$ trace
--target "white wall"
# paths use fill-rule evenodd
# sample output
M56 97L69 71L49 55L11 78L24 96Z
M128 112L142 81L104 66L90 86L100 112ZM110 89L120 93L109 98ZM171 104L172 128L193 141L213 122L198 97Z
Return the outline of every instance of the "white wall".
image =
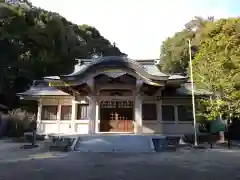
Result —
M182 121L178 121L178 111L177 109L179 105L191 105L191 99L174 99L170 98L172 99L164 99L157 101L148 101L151 102L155 102L157 105L158 118L154 121L143 121L143 133L150 134L154 133L157 134L169 134L180 135L194 132L193 122ZM163 105L172 105L174 108L174 112L175 120L170 122L167 122L162 119L161 110L161 106Z
M85 97L81 97L76 100L69 96L70 97L48 98L46 97L39 100L39 106L38 110L41 111L42 105L58 105L58 119L49 121L45 120L41 118L41 113L38 113L37 130L38 133L42 133L46 134L51 133L66 133L71 134L75 133L82 134L88 134L98 132L98 114L96 110L97 103L94 98ZM176 134L193 133L193 122L182 122L178 121L177 113L177 109L175 109L175 121L171 122L167 122L162 120L161 111L161 105L172 105L177 108L178 105L187 105L191 104L191 99L167 99L155 101L151 100L147 101L145 98L144 102L155 102L157 105L158 115L156 120L152 121L141 121L141 107L140 105L141 101L137 98L135 102L135 110L136 108L135 117L136 123L135 132L138 134L144 133L149 134L153 133L162 134ZM87 119L83 120L76 120L76 103L82 103L82 101L86 101L90 103L88 110L88 115ZM73 111L72 119L63 121L60 119L61 109L61 105L72 105Z
M76 120L76 104L78 103L82 103L82 101L88 101L86 97L79 98L78 100L74 100L73 97L67 96L69 97L59 97L55 98L51 97L47 98L47 97L39 99L38 115L37 126L37 132L40 133L46 134L53 133L61 133L72 134L76 133L81 134L88 134L89 130L89 121L88 119L84 120ZM58 109L57 120L45 120L41 118L41 107L45 105L57 105ZM60 119L61 113L61 106L63 105L71 105L73 110L72 111L73 115L71 120L62 120Z
M169 134L180 135L189 133L193 133L194 132L193 125L192 123L187 123L171 124L163 123L159 122L151 123L144 122L143 125L143 133L150 134L152 133L157 134Z

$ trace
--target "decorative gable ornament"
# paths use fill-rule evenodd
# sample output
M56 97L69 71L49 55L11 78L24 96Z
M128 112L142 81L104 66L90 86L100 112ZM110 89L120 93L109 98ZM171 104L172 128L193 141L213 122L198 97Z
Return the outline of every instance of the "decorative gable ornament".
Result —
M122 76L126 74L127 73L121 70L115 69L113 70L104 70L104 74L110 77L115 78Z
M125 74L127 74L123 72L121 73L103 73L106 75L110 77L115 78L119 77Z

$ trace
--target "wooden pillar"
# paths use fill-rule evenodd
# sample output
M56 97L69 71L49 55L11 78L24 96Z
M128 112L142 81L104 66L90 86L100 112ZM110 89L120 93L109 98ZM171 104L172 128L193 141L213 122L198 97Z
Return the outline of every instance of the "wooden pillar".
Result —
M76 116L77 108L76 110L77 105L76 107L76 102L73 98L72 103L72 113L71 122L71 126L72 132L76 132L76 123L75 125Z
M43 131L42 122L41 118L42 110L42 103L41 99L39 99L38 104L37 120L37 132L39 133Z
M90 78L87 82L88 88L89 86L89 92L90 90L88 98L89 102L88 117L89 122L88 129L88 133L91 134L95 133L96 116L97 112L96 114L96 95L95 91L94 78Z
M176 105L174 105L174 114L175 120L174 118L175 122L174 120L175 124L177 124L179 123L178 110L178 106Z
M99 103L100 102L96 101L96 110L95 123L95 133L98 133L99 131L100 124L98 123L100 123L99 114L100 113L99 110Z
M141 80L137 80L136 88L137 90L136 89L135 102L135 110L134 108L135 112L135 133L138 134L142 134L143 123L142 122L142 102L140 92L140 87L142 86L143 82Z
M142 102L140 98L140 96L136 96L135 103L135 133L137 134L141 134L142 132Z
M95 127L96 111L96 100L95 96L90 96L89 98L89 102L88 117L89 123L88 130L89 134L91 134L95 133Z
M61 105L59 101L59 98L58 101L58 105L57 118L57 122L56 120L57 125L58 133L62 133L59 131L61 131L60 127L61 113Z

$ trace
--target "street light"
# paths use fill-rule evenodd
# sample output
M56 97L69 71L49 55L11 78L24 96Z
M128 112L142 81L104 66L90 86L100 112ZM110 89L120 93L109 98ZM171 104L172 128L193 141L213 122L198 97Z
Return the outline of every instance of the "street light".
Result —
M197 146L198 146L197 133L196 117L195 102L194 87L193 78L193 74L192 59L191 43L191 42L190 38L188 41L189 51L189 62L190 70L190 74L191 78L190 76L191 81L192 101L193 117L194 134L194 145Z

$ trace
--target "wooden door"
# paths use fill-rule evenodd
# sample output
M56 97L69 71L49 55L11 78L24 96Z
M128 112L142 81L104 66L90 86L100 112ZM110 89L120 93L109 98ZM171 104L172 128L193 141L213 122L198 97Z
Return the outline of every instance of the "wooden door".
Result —
M134 132L133 115L133 102L131 101L103 101L102 103L101 101L100 112L100 131L103 132Z

